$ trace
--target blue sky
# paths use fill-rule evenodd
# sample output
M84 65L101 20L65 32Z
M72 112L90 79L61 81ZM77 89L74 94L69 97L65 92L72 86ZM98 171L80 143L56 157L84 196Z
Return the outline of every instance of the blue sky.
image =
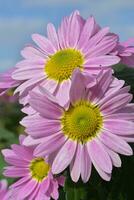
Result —
M112 32L115 32L119 34L122 41L134 36L134 0L0 0L0 71L3 71L15 65L15 63L21 59L20 50L27 44L32 43L31 36L32 33L38 33L45 34L46 28L47 23L51 22L58 26L63 16L68 15L74 10L78 9L83 17L87 18L90 14L94 15L97 21L102 27L106 26L110 27Z

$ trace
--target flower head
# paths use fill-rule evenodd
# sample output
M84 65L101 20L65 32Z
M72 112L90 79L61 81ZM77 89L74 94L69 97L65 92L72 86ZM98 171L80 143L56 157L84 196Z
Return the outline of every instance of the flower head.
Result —
M62 105L66 103L69 97L69 92L71 84L71 79L73 71L78 67L83 73L87 73L90 77L89 79L93 85L95 81L93 75L97 74L101 68L106 68L115 64L119 62L120 58L115 55L110 55L110 52L117 46L118 40L118 36L109 32L109 28L100 28L97 24L92 16L85 20L80 16L78 10L69 16L64 18L57 32L53 24L48 24L47 29L47 33L48 37L43 36L38 34L33 34L32 38L39 47L30 46L26 47L21 53L24 58L24 60L18 63L12 77L16 80L23 81L23 83L17 88L16 92L20 92L23 97L30 91L40 85L48 90L53 93ZM28 103L26 99L21 98L23 104Z
M60 173L70 165L70 172L73 181L77 182L80 176L84 182L88 181L91 174L92 163L102 178L106 180L110 180L112 169L112 165L119 167L121 166L121 161L118 154L132 155L132 148L126 143L133 141L134 119L134 104L128 103L132 100L132 95L128 93L129 87L123 87L125 81L120 81L112 76L111 70L105 71L106 72L101 71L97 77L97 84L89 88L84 75L79 70L75 70L73 75L69 102L63 107L61 107L55 97L45 92L44 94L31 93L30 105L36 112L35 114L25 117L21 123L26 127L26 131L29 135L24 141L24 145L37 145L34 151L34 155L39 156L51 155L53 153L57 156L53 159L52 172L56 174Z
M12 193L12 199L14 195L17 199L22 200L27 198L30 200L40 199L41 200L50 200L51 197L56 200L57 200L59 195L58 190L59 185L64 185L64 177L62 176L55 178L52 174L51 170L51 166L48 162L48 159L43 157L36 157L33 155L34 147L25 147L22 143L24 138L22 136L20 139L22 144L18 145L12 145L12 149L8 149L2 150L2 152L5 158L5 161L11 166L5 167L4 175L8 177L20 178L19 180L10 186L10 188L13 192Z

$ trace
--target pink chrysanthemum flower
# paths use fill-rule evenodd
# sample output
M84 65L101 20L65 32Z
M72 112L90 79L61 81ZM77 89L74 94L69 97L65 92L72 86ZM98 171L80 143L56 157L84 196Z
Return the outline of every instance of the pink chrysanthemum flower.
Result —
M41 85L55 95L62 105L68 100L69 96L69 91L71 83L71 76L75 68L79 68L80 70L89 74L90 75L96 74L102 68L106 68L115 64L119 62L120 58L115 55L110 55L110 52L117 46L118 42L118 36L110 32L108 27L104 28L100 28L93 17L89 17L86 21L80 16L78 10L69 16L64 18L57 32L53 24L48 24L47 29L47 33L48 37L43 36L38 34L33 34L32 37L33 41L38 45L38 47L30 46L26 47L21 53L24 58L24 60L18 63L12 77L16 80L24 81L24 83L19 86L16 91L20 93L24 97L28 91L34 88L39 85ZM21 102L26 105L27 101L25 98L21 98ZM94 80L94 76L90 76L91 82Z
M1 180L0 183L0 200L9 200L9 198L7 197L9 197L8 193L9 193L7 188L8 186L7 185L7 181L5 180Z
M117 47L118 51L118 55L119 55L121 59L121 63L122 63L130 67L134 67L134 38L130 39L129 40L119 44L118 49Z
M12 145L12 149L8 149L2 150L2 152L5 158L5 161L11 165L7 167L5 167L4 175L8 177L20 178L20 180L19 180L10 186L10 188L12 192L11 198L19 200L25 200L23 199L34 200L49 200L52 198L51 197L56 200L57 200L59 195L58 191L59 185L64 185L64 177L62 176L56 178L52 175L51 168L50 164L47 162L47 158L41 157L37 157L33 156L33 153L34 147L26 147L23 145L14 145L16 144ZM23 138L22 137L21 140L21 144L23 140Z
M127 86L122 88L124 81L120 81L112 77L112 73L111 70L99 73L97 80L97 84L90 89L86 83L85 78L77 69L73 75L71 88L70 91L70 100L65 107L61 107L55 97L45 92L43 95L32 92L31 93L30 105L38 112L36 114L27 116L20 123L26 127L26 131L29 135L24 141L24 145L32 145L36 144L37 146L34 151L34 155L39 156L51 155L53 152L55 156L52 166L52 172L56 174L60 173L70 165L70 173L73 181L77 182L81 174L82 182L87 182L91 174L92 163L102 178L108 181L111 178L112 166L121 167L121 161L118 154L129 155L133 154L131 147L126 143L129 142L134 141L134 104L129 104L133 96L127 92L131 89Z

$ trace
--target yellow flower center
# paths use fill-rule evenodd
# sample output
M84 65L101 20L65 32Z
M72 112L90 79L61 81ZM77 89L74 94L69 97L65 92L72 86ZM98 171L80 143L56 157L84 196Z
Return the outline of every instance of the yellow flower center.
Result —
M83 69L82 64L83 66L84 60L84 58L80 51L73 49L64 49L59 51L50 57L45 65L45 71L48 77L49 78L59 82L61 82L70 78L75 68L78 68Z
M40 182L46 177L47 177L48 174L50 170L50 167L48 163L47 164L43 158L36 158L34 159L33 159L30 165L30 170L32 177L36 179L39 183Z
M74 106L70 106L70 108L66 111L64 112L63 117L61 120L61 122L63 129L63 133L67 136L73 140L77 140L78 142L85 143L95 137L99 132L102 127L103 122L103 118L99 109L97 106L91 104L90 102L86 101L80 101Z

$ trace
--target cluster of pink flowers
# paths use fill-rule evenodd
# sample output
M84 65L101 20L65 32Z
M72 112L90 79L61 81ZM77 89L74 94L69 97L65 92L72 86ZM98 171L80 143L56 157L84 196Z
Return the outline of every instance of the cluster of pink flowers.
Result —
M133 97L129 92L131 87L125 85L125 82L114 77L112 66L121 63L134 68L134 48L132 39L122 43L119 41L119 37L115 33L111 33L108 27L102 28L98 25L92 16L86 20L81 17L77 10L69 16L63 19L57 32L53 24L48 24L47 29L47 37L37 34L33 34L32 38L36 45L30 45L24 48L21 53L24 59L17 64L13 69L4 74L0 74L0 95L4 94L10 89L15 88L14 94L18 96L19 101L23 106L22 111L27 115L20 122L25 128L25 136L20 136L20 145L11 145L11 149L6 149L2 150L5 160L10 165L4 168L4 176L9 177L20 178L15 183L10 186L10 198L18 200L48 200L52 198L56 200L60 197L58 191L59 186L64 186L65 178L63 175L65 170L69 167L70 174L72 181L76 182L80 179L85 183L89 180L93 166L102 178L108 182L111 178L112 170L113 166L117 167L121 167L121 160L119 154L130 156L134 153L128 142L134 142L134 105L131 101ZM4 200L4 196L0 198Z

